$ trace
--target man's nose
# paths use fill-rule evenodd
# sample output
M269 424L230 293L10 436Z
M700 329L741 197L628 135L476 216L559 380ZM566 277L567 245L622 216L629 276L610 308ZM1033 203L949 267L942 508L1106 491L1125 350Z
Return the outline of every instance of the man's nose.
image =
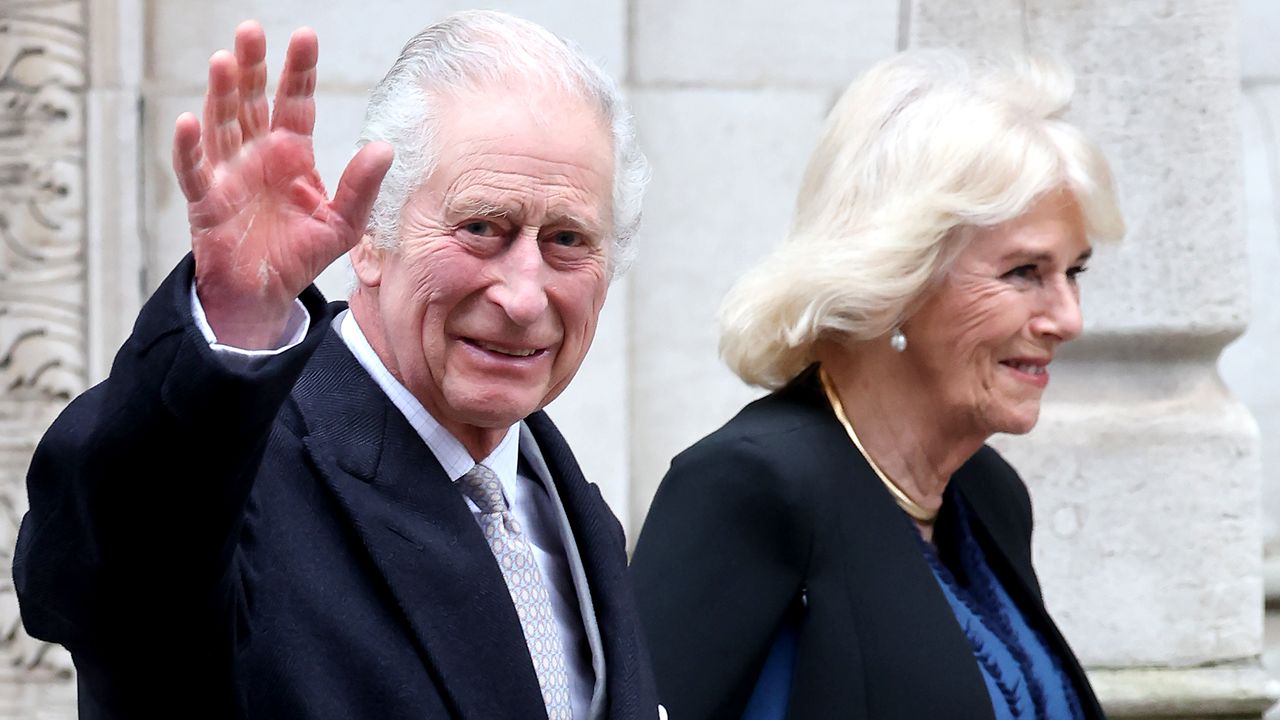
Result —
M536 229L527 229L520 234L497 260L500 265L500 280L490 288L490 297L516 325L527 327L536 322L544 313L548 304L545 273L546 267Z
M1033 320L1032 327L1038 335L1052 336L1063 342L1072 340L1079 336L1082 330L1083 321L1078 289L1074 283L1063 277L1044 288L1045 294L1043 308Z

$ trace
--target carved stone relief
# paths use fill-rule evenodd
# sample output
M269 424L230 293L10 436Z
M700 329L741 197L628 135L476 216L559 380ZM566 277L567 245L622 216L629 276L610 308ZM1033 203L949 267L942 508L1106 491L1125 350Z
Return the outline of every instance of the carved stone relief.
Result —
M5 570L0 582L0 677L35 679L70 675L71 665L64 651L30 639L22 629L9 569L19 521L26 509L25 474L35 444L60 409L86 386L85 272L85 152L86 30L84 0L0 0L0 550Z

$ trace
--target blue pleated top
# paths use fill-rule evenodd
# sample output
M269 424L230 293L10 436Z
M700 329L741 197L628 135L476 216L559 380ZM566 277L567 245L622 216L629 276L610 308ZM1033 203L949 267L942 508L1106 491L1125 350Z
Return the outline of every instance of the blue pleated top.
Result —
M1061 664L1041 635L1031 626L992 570L972 531L968 509L957 494L949 493L948 501L957 503L958 520L954 537L945 538L957 551L951 557L955 571L942 561L935 547L921 539L923 551L960 625L969 641L987 687L997 720L1078 720L1084 716L1071 680L1062 670Z

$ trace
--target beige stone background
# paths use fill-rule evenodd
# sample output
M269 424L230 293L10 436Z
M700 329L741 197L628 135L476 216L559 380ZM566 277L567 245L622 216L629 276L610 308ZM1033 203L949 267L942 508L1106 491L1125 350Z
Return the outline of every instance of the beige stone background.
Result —
M754 397L716 359L714 311L732 279L783 236L802 168L824 114L846 83L877 59L908 45L1036 49L1060 54L1077 70L1079 91L1071 115L1103 144L1115 166L1131 231L1123 244L1101 248L1084 283L1087 335L1059 362L1041 424L1030 436L996 440L1029 482L1037 510L1036 558L1049 606L1087 665L1113 717L1259 718L1278 693L1263 666L1280 673L1280 657L1264 653L1264 598L1280 591L1280 249L1280 2L1273 0L920 0L504 0L493 5L533 19L570 38L625 81L654 170L637 265L612 288L595 345L574 384L550 409L633 538L669 458ZM103 376L142 299L186 249L185 212L168 168L169 134L178 112L197 109L208 55L229 44L235 23L249 16L263 21L275 68L290 29L309 23L321 36L317 149L323 177L332 185L351 152L366 94L411 33L464 3L396 0L319 3L291 0L0 0L0 551L7 557L24 506L23 475L33 443L66 399ZM8 578L0 586L0 717L72 718L67 656L24 636ZM343 295L346 274L337 266L320 283L331 298Z

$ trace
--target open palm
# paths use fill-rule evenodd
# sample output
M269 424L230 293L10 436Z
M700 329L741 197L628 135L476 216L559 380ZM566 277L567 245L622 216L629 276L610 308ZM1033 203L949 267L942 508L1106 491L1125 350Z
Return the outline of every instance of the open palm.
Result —
M265 36L259 24L249 21L236 29L235 55L221 50L210 59L209 81L204 110L204 127L190 112L178 118L174 139L174 169L188 205L199 298L219 342L248 349L272 346L284 328L294 299L325 267L360 240L382 177L391 164L392 150L384 143L371 143L360 150L347 165L332 201L328 198L315 167L312 134L315 118L314 93L318 52L315 33L305 27L292 34L272 113L266 101Z

